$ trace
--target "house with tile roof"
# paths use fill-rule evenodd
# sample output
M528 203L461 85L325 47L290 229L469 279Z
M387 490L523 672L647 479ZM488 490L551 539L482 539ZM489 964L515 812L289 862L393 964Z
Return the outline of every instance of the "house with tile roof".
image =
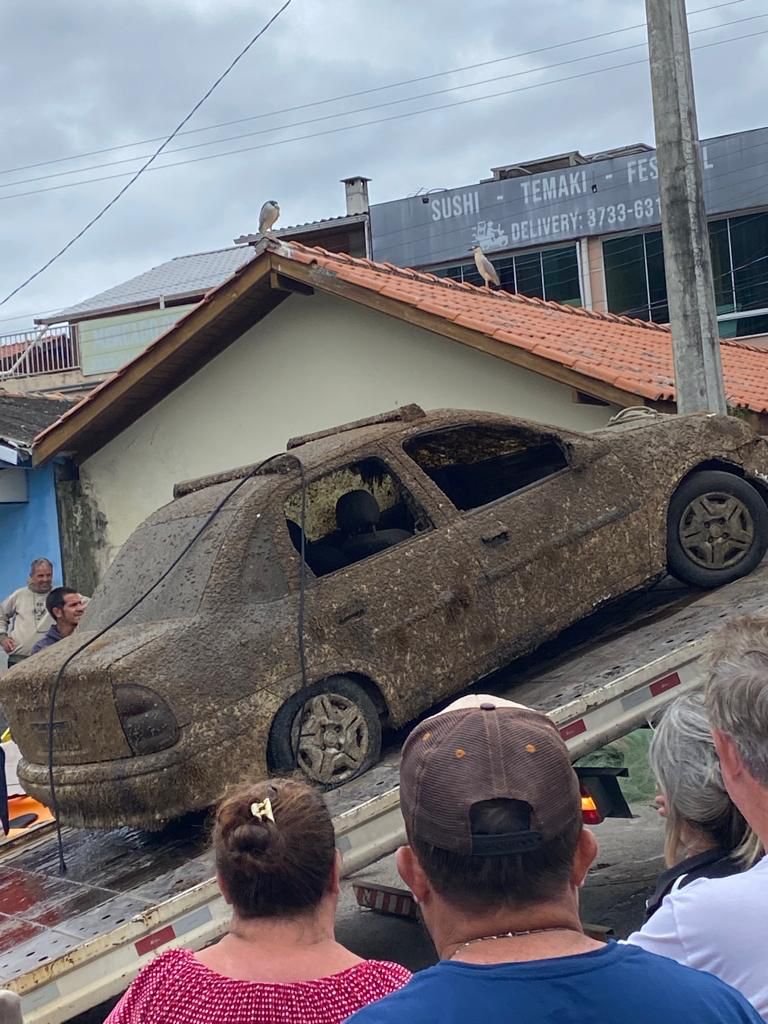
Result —
M12 394L0 389L0 600L25 583L31 560L37 557L48 557L54 564L60 579L62 560L56 488L56 478L62 479L68 475L61 459L49 461L46 465L33 467L31 455L34 437L66 412L74 403L60 395L53 398Z
M89 547L98 557L93 572L98 575L135 527L156 508L171 499L174 482L254 462L285 447L287 439L414 402L425 408L451 407L488 410L573 429L600 428L618 409L638 405L674 413L674 386L671 335L667 327L475 286L295 243L261 242L242 266L159 339L35 438L34 462L40 466L63 454L79 463L79 491L72 512L81 522L101 524ZM739 343L722 342L726 387L732 405L759 429L768 429L768 352Z
M82 394L101 383L203 300L204 296L252 259L252 245L260 240L260 235L244 234L225 248L176 257L86 299L35 321L35 330L0 337L0 375L10 390L45 394L52 389ZM346 214L273 230L273 236L362 257L370 254L368 223L368 178L358 175L345 179Z

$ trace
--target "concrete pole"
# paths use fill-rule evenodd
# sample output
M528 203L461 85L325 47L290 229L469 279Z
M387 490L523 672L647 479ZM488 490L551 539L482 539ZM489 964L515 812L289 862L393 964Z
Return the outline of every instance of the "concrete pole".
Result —
M686 13L684 0L646 0L650 64L655 126L666 278L673 343L678 413L701 411L725 413L726 409L708 232L703 193L703 181Z

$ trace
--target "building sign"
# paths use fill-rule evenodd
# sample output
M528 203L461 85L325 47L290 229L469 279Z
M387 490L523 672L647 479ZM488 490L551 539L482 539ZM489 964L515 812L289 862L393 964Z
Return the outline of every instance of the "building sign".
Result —
M488 252L540 246L590 236L645 230L660 225L657 160L654 151L621 156L561 170L484 183L371 206L371 233L374 259L404 266L420 266L467 259L470 247L477 242ZM705 197L708 215L734 213L768 204L768 128L710 139L702 143Z

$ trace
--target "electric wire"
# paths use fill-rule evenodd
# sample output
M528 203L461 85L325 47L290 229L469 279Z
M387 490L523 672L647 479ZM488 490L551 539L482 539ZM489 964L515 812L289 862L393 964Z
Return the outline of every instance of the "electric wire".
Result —
M277 459L295 462L299 469L302 490L301 513L299 604L297 623L297 638L302 688L306 688L308 679L307 675L305 646L306 556L305 526L306 522L306 474L304 464L298 456L291 452L280 452L265 459L253 466L216 504L199 528L154 583L114 619L91 636L65 659L55 675L50 692L48 728L48 776L51 799L51 809L56 825L58 861L60 874L65 874L67 870L57 797L54 767L54 741L56 700L59 687L65 671L75 658L127 618L173 572L207 528L242 487Z
M385 101L375 104L322 115L304 120L224 137L166 150L166 155L186 152L239 140L335 120L345 117L465 90L542 72L636 49L646 44L642 42L622 47L584 55L553 63L463 84L450 86L440 89ZM117 166L146 158L142 155L96 164L0 183L0 189L4 189ZM711 31L768 17L768 12L745 18L692 30L691 34Z
M221 158L269 149L405 119L450 109L546 87L566 83L604 73L647 64L647 57L636 60L594 69L576 74L452 102L365 121L350 125L339 126L319 131L225 151L168 163L146 168L149 173ZM124 171L109 175L104 175L0 196L0 201L22 198L127 177L132 172ZM694 52L768 34L766 30L715 41L691 48Z
M372 87L257 114L179 132L178 136L185 136L288 113L304 110L439 78L530 56L646 28L646 21L636 24L587 36L564 41L510 55L378 86ZM85 158L161 141L161 136L113 146L0 170L0 175L13 173L63 162ZM727 0L727 2L693 10L688 12L689 17L741 4L746 0ZM708 28L725 27L733 22L725 22Z
M38 269L17 286L0 301L0 306L5 304L46 270L72 247L82 236L106 214L144 173L184 126L200 108L220 84L255 44L290 5L293 0L286 0L279 9L249 41L230 63L171 133L132 176L128 182L73 237Z

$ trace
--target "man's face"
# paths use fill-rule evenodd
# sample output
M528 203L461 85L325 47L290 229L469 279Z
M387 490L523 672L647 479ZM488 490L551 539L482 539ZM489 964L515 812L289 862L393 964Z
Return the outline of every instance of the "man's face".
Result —
M56 619L58 623L63 623L70 626L77 626L83 614L85 608L81 594L67 594L64 599L64 606L60 609L54 609Z
M44 563L36 566L29 580L29 586L32 591L36 593L43 594L48 593L52 588L52 583L53 571L50 565Z

